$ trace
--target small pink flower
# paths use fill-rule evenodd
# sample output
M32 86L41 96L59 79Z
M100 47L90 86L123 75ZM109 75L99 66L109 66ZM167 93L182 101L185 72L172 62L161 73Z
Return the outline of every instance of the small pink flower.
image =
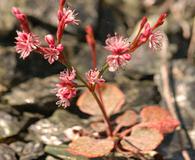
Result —
M73 83L71 82L75 79L76 75L76 72L74 68L71 69L73 70L68 70L60 72L60 78L59 76L60 80L61 80L65 82L66 83Z
M76 85L74 81L76 76L76 72L74 68L71 69L73 70L67 70L60 73L60 78L59 76L60 81L56 86L57 88L55 89L57 98L58 98L58 101L55 103L58 105L60 105L66 108L68 106L70 106L70 99L74 97L76 95L77 91L76 92L76 87L75 87Z
M128 38L123 38L122 36L116 35L112 37L108 37L105 42L106 44L105 49L107 49L107 50L112 52L114 54L122 54L128 51L129 49L130 43L128 42Z
M57 30L57 36L58 42L60 42L64 31L64 28L68 26L67 25L71 24L75 24L78 25L79 20L76 19L76 15L78 14L75 14L75 10L71 10L70 8L65 9L64 7L62 11L61 9L59 10L58 11L58 18L59 22Z
M109 55L106 60L106 62L107 62L109 66L108 70L111 72L113 72L117 70L118 70L119 67L121 67L125 66L127 62L131 59L131 55L127 53L128 54L116 55Z
M24 59L29 56L31 52L39 47L40 43L38 36L36 36L36 35L32 33L28 33L17 31L17 35L18 35L16 38L16 52L20 54L20 58L23 58Z
M157 50L161 49L162 45L162 41L163 37L162 33L159 31L152 33L151 34L149 37L149 48L154 49L152 50Z
M44 48L44 59L47 59L50 64L52 64L59 59L60 52L58 52L60 51L55 48Z
M49 47L54 48L55 46L55 40L53 36L54 35L49 34L45 36L45 41L48 43Z
M79 20L76 19L76 15L77 15L75 12L75 10L71 10L70 8L63 8L62 12L60 9L58 12L58 19L59 21L63 21L64 24L68 25L69 24L73 24L78 25Z
M130 43L129 43L127 38L123 38L122 36L116 35L112 37L108 37L105 42L106 44L105 49L112 52L112 55L109 55L107 58L106 62L108 63L109 67L109 71L113 72L117 70L119 67L123 66L131 59L131 55L128 53L127 52L129 51Z
M139 45L140 45L146 42L151 34L152 34L152 28L151 28L149 23L146 23L144 29L144 30L141 34L139 38L138 46Z
M97 68L93 70L91 68L86 74L86 78L89 83L93 85L96 84L100 84L105 82L105 81L102 77L101 75L99 78L100 72Z
M94 33L93 29L91 25L89 25L85 28L86 36L86 40L88 44L92 49L95 48L96 42L94 37Z
M61 106L65 108L68 108L66 107L70 106L70 101L69 100L64 98L65 99L59 99L56 103L56 105Z
M163 38L161 34L157 32L153 31L157 28L164 23L165 19L166 19L167 15L168 14L165 13L161 14L156 22L153 26L149 26L151 25L149 24L146 17L143 17L141 21L140 27L138 33L136 37L132 43L134 45L130 46L131 53L133 51L134 51L143 44L147 42L149 39L149 47L153 49L154 50L161 48L162 44L162 38Z
M43 48L42 46L42 51L44 52L43 55L44 53L44 58L47 59L49 60L47 61L51 64L58 60L59 58L60 53L63 51L63 46L62 44L58 44L56 47L55 42L55 41L53 36L49 34L50 35L46 35L45 37L45 41L48 43L49 47L50 48Z
M60 99L70 99L76 95L76 88L74 87L72 87L68 85L65 87L59 88L57 93L56 96Z

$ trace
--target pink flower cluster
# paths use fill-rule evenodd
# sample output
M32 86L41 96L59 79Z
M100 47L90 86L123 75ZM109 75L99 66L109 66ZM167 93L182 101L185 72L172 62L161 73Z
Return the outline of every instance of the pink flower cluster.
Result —
M71 69L73 70L66 70L60 73L60 78L59 76L60 81L56 86L57 88L55 89L57 93L56 94L57 98L58 96L58 101L56 103L57 105L62 106L65 108L68 106L70 106L70 99L72 99L76 94L76 83L74 81L76 76L76 72L74 68Z
M18 8L14 7L12 8L12 12L20 23L20 26L23 32L17 31L16 43L16 52L20 54L20 58L22 58L24 59L29 56L31 52L37 49L40 45L39 37L36 35L30 32L30 30L28 22L26 15L21 12Z
M139 31L133 42L130 43L127 38L117 35L110 37L107 38L105 42L106 46L105 45L105 49L113 53L107 57L106 61L109 67L109 71L113 72L117 70L119 68L124 66L131 58L131 53L134 51L148 40L149 42L149 47L153 49L154 50L160 49L162 45L162 40L163 36L161 32L159 31L154 32L155 29L164 23L164 21L167 16L167 14L161 14L157 21L152 28L150 25L147 21L147 17L143 17L141 22Z
M146 23L144 30L144 31L140 36L139 42L138 44L140 45L144 43L148 40L149 42L149 48L154 49L152 50L157 50L161 49L162 45L163 34L159 31L153 32L153 30L150 26L149 23Z
M57 45L53 36L49 34L45 36L45 40L49 46L49 47L42 46L39 40L39 37L33 33L31 31L28 23L27 16L23 13L17 8L15 7L12 8L12 12L18 20L20 24L22 31L23 32L17 31L16 44L16 52L21 55L19 56L24 59L28 57L32 51L35 51L41 53L44 57L44 59L47 59L50 64L54 63L56 61L61 59L58 58L62 57L61 54L63 50L63 46L60 42L64 31L64 28L69 24L78 24L78 20L75 19L75 15L74 10L62 8L65 2L65 0L60 0L58 14L58 19L59 21L57 33Z
M131 55L128 53L127 53L129 49L130 45L130 44L127 38L123 38L122 36L116 35L112 37L108 37L105 42L106 44L105 49L113 53L107 57L106 62L108 63L109 67L109 71L113 72L117 70L120 66L124 66L127 62L128 61L131 59Z
M93 85L96 84L101 84L105 82L105 81L102 77L101 75L100 77L100 72L96 67L93 71L92 69L87 72L86 75L85 75L88 82L88 83Z
M12 8L12 12L20 23L21 31L17 31L16 44L16 52L20 54L20 58L26 59L30 54L30 53L34 51L38 52L52 65L56 60L64 64L68 62L66 58L62 53L64 48L61 42L64 30L69 24L78 25L79 21L76 18L77 15L74 10L69 8L64 8L66 0L59 0L59 4L57 16L58 16L58 24L56 33L56 37L54 37L50 34L46 35L45 38L46 46L41 45L39 38L37 35L31 32L26 15L19 10L18 8L14 7ZM163 37L161 31L156 31L154 30L164 23L167 14L161 14L156 23L151 27L146 17L143 16L137 36L130 43L129 38L125 38L117 34L113 36L108 36L105 42L105 49L112 53L106 57L106 61L108 68L109 71L113 72L126 65L131 59L132 53L140 46L148 41L149 47L155 50L160 49L162 45L162 39ZM70 100L75 96L77 92L76 88L80 86L73 81L76 79L76 71L73 67L72 69L66 70L60 73L59 82L56 86L55 92L58 99L59 100L55 103L64 107L70 106ZM105 82L100 71L96 68L97 66L96 41L94 35L93 28L90 26L86 26L86 40L91 50L93 66L85 75L87 82L83 83L90 89L94 89L96 84L101 84ZM81 80L82 82L85 80Z
M42 48L44 53L45 53L44 56L45 59L48 59L48 62L51 64L55 62L53 61L57 61L59 58L60 53L62 52L64 48L62 44L61 43L57 45L55 45L55 40L53 36L49 34L50 35L46 35L45 37L45 41L48 43L49 47Z
M150 34L152 35L149 36L149 48L153 49L154 50L160 50L162 46L163 35L162 32L158 31L155 32Z
M16 44L16 52L20 54L20 58L23 58L24 59L29 56L29 55L32 51L37 49L38 46L39 48L40 42L38 36L34 35L36 34L31 33L27 33L23 31L24 32L17 31Z

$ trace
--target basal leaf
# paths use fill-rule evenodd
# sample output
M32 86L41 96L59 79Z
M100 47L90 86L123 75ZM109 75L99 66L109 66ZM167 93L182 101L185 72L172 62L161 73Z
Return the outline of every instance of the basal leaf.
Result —
M113 148L114 146L114 141L111 139L96 139L88 137L81 137L69 144L69 147L65 150L67 151L71 153L71 154L83 156L90 158L92 158L101 157L109 154Z
M122 147L127 150L135 152L140 151L149 151L153 150L161 143L163 139L163 135L156 129L143 126L138 125L134 127L133 128L130 136L124 138L121 142Z
M128 110L126 111L121 115L118 117L117 116L116 122L118 125L126 127L129 126L136 124L137 120L137 115L135 111L131 110Z
M102 132L106 131L106 126L104 122L103 121L100 121L96 122L92 122L90 125L93 130L97 132Z
M100 90L102 95L103 103L105 107L107 113L110 117L110 115L118 112L124 103L125 101L125 96L120 89L116 86L112 84L105 84L100 87ZM82 112L92 115L101 116L102 114L101 110L100 110L98 105L94 98L91 94L90 91L87 90L80 96L77 102L77 104Z
M173 118L170 113L166 110L159 106L148 106L143 108L140 114L142 120L142 124L143 122L145 126L146 126L158 129L160 132L164 134L173 132L178 125L179 125L179 121Z

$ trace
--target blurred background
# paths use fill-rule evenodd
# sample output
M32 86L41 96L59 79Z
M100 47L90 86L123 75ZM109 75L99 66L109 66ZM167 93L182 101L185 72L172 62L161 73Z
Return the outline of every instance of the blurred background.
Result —
M108 53L104 50L104 42L108 34L113 35L115 32L127 37L133 36L136 32L140 20L145 14L153 24L160 14L166 11L169 15L166 22L160 29L165 32L164 40L162 50L156 53L144 46L136 51L131 61L124 70L119 71L115 74L107 73L105 79L110 82L116 82L127 97L123 110L132 107L138 111L142 105L160 104L168 108L181 122L181 128L179 131L179 137L176 133L166 137L165 141L158 149L161 154L168 160L182 160L181 151L186 149L190 155L192 160L195 160L195 154L193 148L195 141L195 100L194 96L195 92L195 0L67 0L66 5L76 9L81 24L78 26L69 26L66 30L63 39L63 43L69 55L71 60L82 72L86 71L90 68L91 64L90 50L85 41L85 27L89 24L93 26L97 43L97 47L98 65L103 64ZM82 125L86 120L87 116L81 113L75 106L77 97L73 100L72 105L67 111L58 109L55 104L56 100L56 96L50 92L58 78L58 73L65 68L57 63L50 65L45 61L41 55L34 53L24 61L20 59L14 48L15 42L16 30L20 30L18 22L11 13L11 8L14 6L19 7L23 12L27 14L32 31L38 35L43 42L45 34L51 33L55 35L57 27L57 16L58 0L0 0L0 143L0 160L11 160L20 159L24 160L39 159L55 160L55 158L44 152L44 145L49 144L59 144L64 143L64 130L75 125ZM11 157L6 159L5 153Z

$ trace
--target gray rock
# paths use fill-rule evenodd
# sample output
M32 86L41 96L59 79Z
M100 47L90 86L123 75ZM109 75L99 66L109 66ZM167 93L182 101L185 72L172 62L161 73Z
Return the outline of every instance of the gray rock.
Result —
M89 160L88 158L81 156L79 156L73 155L66 151L64 150L69 146L65 145L61 145L53 146L47 145L45 148L45 152L58 158L65 160ZM52 157L49 157L48 160L58 160ZM97 158L100 160L102 159Z
M54 158L53 156L48 156L47 155L46 160L60 160L58 158Z
M78 19L80 20L80 24L79 29L80 27L84 28L88 25L90 24L91 25L95 26L98 20L98 8L99 0L92 0L94 1L88 0L79 1L77 0L71 0L70 3L73 8L75 8L78 14Z
M98 40L105 41L108 35L114 35L115 32L121 34L125 36L127 33L126 23L124 21L124 17L123 13L119 10L119 6L121 6L121 0L117 0L119 1L109 1L111 2L104 1L100 1L99 10L99 22L97 27L96 34L97 32L96 37Z
M19 155L20 159L21 160L30 160L37 159L44 154L43 147L43 145L41 143L37 142L32 142L26 143L18 141L16 142L14 142L10 144L10 147Z
M59 110L61 109L57 110L56 110L52 116L48 119L42 119L37 122L29 127L29 129L30 135L26 138L28 139L32 139L41 141L46 144L54 145L58 145L68 141L70 140L66 138L65 133L66 129L76 125L80 125L82 120L75 115L74 115L64 110Z
M19 5L24 12L48 24L52 25L57 26L58 21L57 20L57 15L58 5L57 1L53 0L45 0L41 1L37 0L31 1L32 0L28 0L24 2L22 4L22 1ZM81 1L74 0L69 3L65 3L69 6L74 9L75 9L78 14L77 18L80 19L81 24L80 24L83 29L87 24L93 24L93 26L96 22L98 17L97 10L97 8L99 0L92 0L94 1L89 0ZM77 29L81 27L74 26L74 27L71 26L67 28L69 29L67 30L75 32L73 31L79 30Z
M47 144L58 145L63 143L65 138L63 133L65 130L65 129L62 124L55 124L49 120L47 119L42 119L35 124L30 126L29 131L32 134L33 138L38 139L44 143Z
M134 20L132 19L136 19L138 18L137 15L140 15L141 9L141 1L137 1L121 0L116 1L110 0L105 0L105 3L109 5L111 5L115 7L117 7L118 11L119 9L125 17L126 22L129 22Z
M5 112L1 111L0 112L0 139L1 139L13 136L17 134L21 129L23 125L23 123L18 121L19 120L15 117Z
M182 151L178 151L172 154L174 155L170 156L168 156L170 157L165 159L169 160L183 160L183 156L181 152ZM194 160L195 154L195 150L191 149L187 149L186 151L187 151L191 160Z
M195 145L195 120L194 116L195 112L195 102L194 98L195 84L195 66L184 59L179 59L181 60L173 60L170 65L171 66L170 70L171 76L170 81L171 85L170 85L172 90L175 97L176 106L180 113L182 120L183 125L185 125L185 126L193 144ZM158 75L155 76L155 80L162 95L162 76L158 74ZM185 135L182 139L184 141L183 143L189 148L189 144ZM171 146L175 149L174 152L180 150L179 146L178 148ZM169 147L164 147L168 150L167 153L171 153L169 151ZM179 143L178 142L177 139L175 142ZM172 145L175 145L174 141Z
M17 61L17 65L15 73L14 82L13 80L14 85L17 85L35 77L40 78L44 78L58 73L65 68L65 67L57 62L51 65L45 60L41 54L33 52L28 58L24 60L18 58Z
M15 50L14 48L8 48L10 47L6 48L0 47L0 60L1 58L0 65L0 96L1 94L1 93L7 90L7 87L9 87L12 80L13 80L14 76L15 69L16 65L16 61Z
M178 106L180 110L181 114L183 118L184 123L187 128L189 132L189 134L192 140L192 142L195 146L195 117L194 119L195 111L195 101L194 97L195 87L195 67L194 65L189 63L185 60L175 60L177 61L173 61L172 71L173 77L174 83L173 81L175 92L175 99Z
M23 106L31 108L32 106L30 105L34 105L37 106L39 110L46 110L48 111L54 109L55 105L54 104L56 100L55 94L53 92L52 94L52 89L55 88L55 84L57 83L58 79L58 77L56 76L51 76L43 79L39 78L34 78L16 86L12 88L11 92L4 95L2 99L8 103L9 105L18 107ZM49 107L49 104L53 103L53 108ZM37 109L34 106L33 110Z
M91 68L92 68L92 62L91 51L88 45L83 43L81 43L78 47L78 55L75 54L70 57L72 61L75 65L76 67L77 65L78 69L81 73L85 73L86 72ZM106 61L106 55L110 54L108 53L107 53L105 49L104 49L102 45L98 44L96 45L97 55L97 64L98 66L102 66Z
M194 97L195 85L195 67L194 65L189 63L185 60L184 59L182 60L176 60L172 61L171 66L172 79L173 79L171 86L173 90L175 97L176 104L177 104L182 114L182 116L184 116L185 123L188 129L192 129L194 126L194 120L193 116L195 113L194 109L195 103ZM162 92L162 83L161 74L160 76L159 74L155 76L155 80L158 86L160 92Z
M177 60L173 61L172 71L173 75L175 92L176 96L176 101L181 108L184 108L189 109L190 113L191 112L193 111L192 115L194 115L195 113L194 111L195 107L194 90L195 92L195 67L194 65L189 63L185 60Z
M0 160L17 160L16 155L16 153L6 144L0 144Z
M11 8L15 5L15 2L14 1L10 1L9 3L6 1L0 1L0 16L1 14L0 19L0 37L5 36L12 30L13 30L14 26L15 22L16 24L16 19L14 17L11 12Z
M137 78L137 79L141 78L146 75L152 75L156 73L159 73L160 69L160 65L161 65L160 61L160 57L159 54L155 54L152 50L147 47L149 46L144 45L134 52L132 58L125 68L124 74L129 77Z
M152 81L141 81L131 80L126 77L122 76L118 74L116 78L116 80L120 87L124 93L126 97L126 104L124 108L129 107L127 108L132 107L139 106L151 104L157 104L159 100L159 95L155 85Z
M78 50L80 51L76 54L72 54L70 58L71 59L73 64L78 68L81 73L83 73L83 77L84 75L84 73L88 71L92 68L92 64L91 51L88 45L83 43L79 46ZM106 51L102 45L97 42L96 48L97 52L97 68L100 69L105 64L106 60L106 56L110 54L110 53ZM104 73L104 77L106 80L110 80L113 81L113 77L114 73L108 72L107 71L105 75Z

